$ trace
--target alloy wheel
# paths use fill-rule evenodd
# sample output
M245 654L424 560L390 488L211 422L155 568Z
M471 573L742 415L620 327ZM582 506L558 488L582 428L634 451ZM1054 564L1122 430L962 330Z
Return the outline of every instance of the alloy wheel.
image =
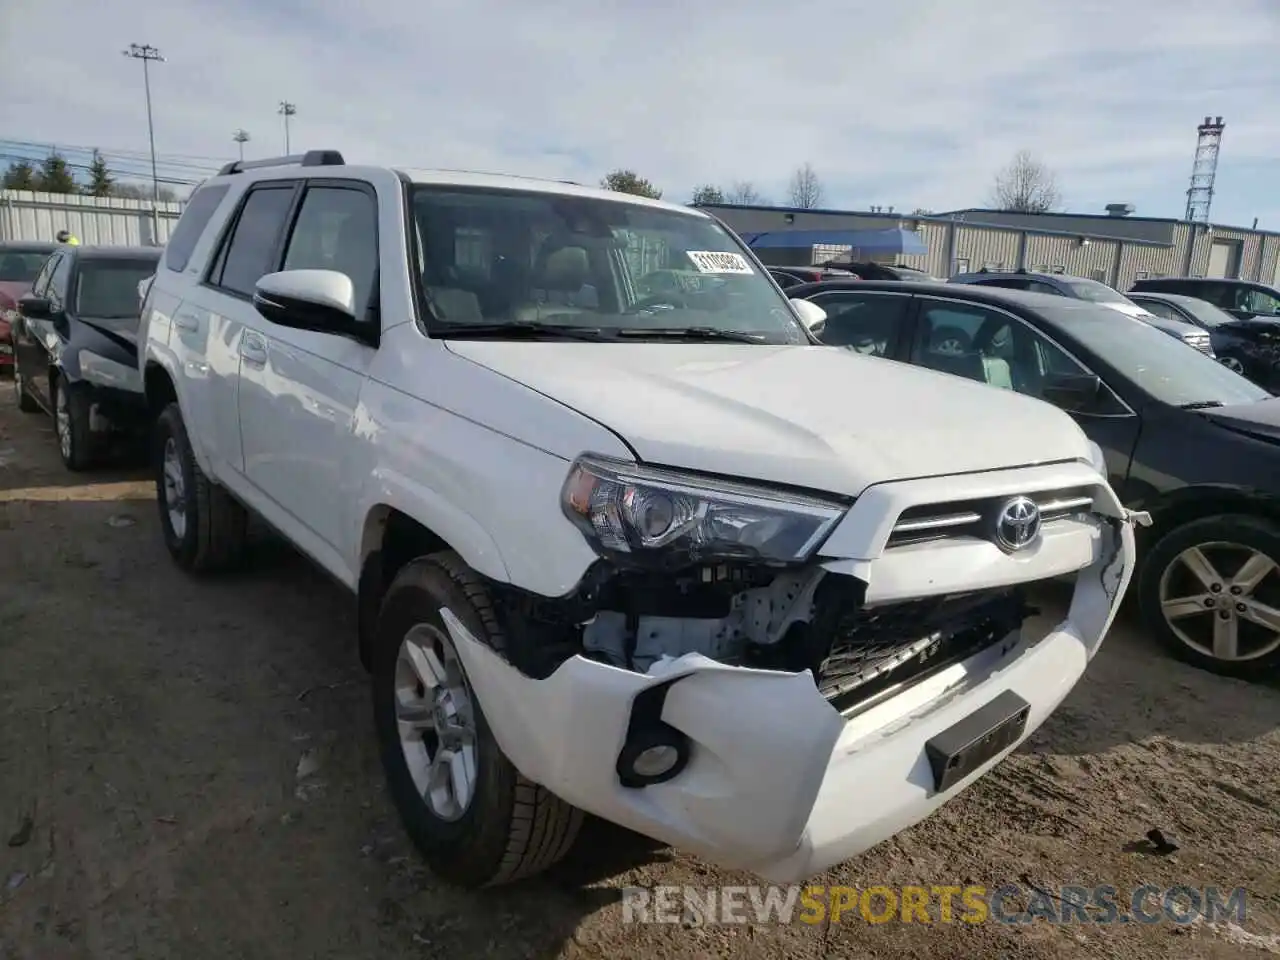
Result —
M73 435L71 425L71 416L67 392L63 387L59 386L55 392L55 428L61 454L66 461L70 461L72 456Z
M433 815L446 822L458 821L467 811L475 795L477 776L477 737L472 695L453 643L444 630L432 624L418 624L408 631L400 646L395 671L395 707L402 751L415 788Z
M168 437L165 443L162 461L162 470L165 504L170 526L175 537L180 540L184 537L187 523L186 513L185 482L177 442L173 437Z
M1200 544L1182 551L1162 573L1158 588L1163 616L1175 636L1194 651L1217 660L1238 662L1258 659L1280 648L1280 567L1275 560L1256 549L1239 544L1223 541Z

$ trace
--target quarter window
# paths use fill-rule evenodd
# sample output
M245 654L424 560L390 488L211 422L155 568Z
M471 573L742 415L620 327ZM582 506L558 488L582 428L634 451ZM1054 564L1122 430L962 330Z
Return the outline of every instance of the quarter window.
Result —
M214 213L229 189L229 185L221 184L197 189L189 199L180 219L165 245L165 263L168 269L179 272L185 269L200 238Z

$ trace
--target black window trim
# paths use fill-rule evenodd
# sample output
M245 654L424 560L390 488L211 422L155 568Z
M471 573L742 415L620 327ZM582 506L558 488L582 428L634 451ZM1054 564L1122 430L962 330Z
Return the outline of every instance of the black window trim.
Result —
M223 226L212 256L204 269L200 284L220 294L232 297L243 302L252 302L252 296L226 287L221 284L221 272L225 265L224 261L249 199L258 190L287 189L292 191L290 203L276 237L270 262L278 265L282 261L284 245L303 183L301 178L261 180L250 185L238 200L235 210Z
M1072 351L1068 349L1049 333L1023 317L995 304L944 296L937 294L916 294L919 304L917 311L917 323L923 322L927 301L952 303L980 309L986 309L1010 318L1028 329L1034 334L1049 342L1091 375L1098 376L1101 383L1127 412L1110 413L1077 412L1061 411L1069 415L1112 420L1140 416L1125 398L1088 364L1084 362Z
M306 196L312 189L344 189L362 193L372 200L374 212L375 265L374 277L362 322L381 333L382 321L380 286L381 273L380 214L376 187L368 181L351 178L327 178L317 177L302 181L302 188L298 190L286 215L286 225L275 256L274 265L276 270L282 269Z

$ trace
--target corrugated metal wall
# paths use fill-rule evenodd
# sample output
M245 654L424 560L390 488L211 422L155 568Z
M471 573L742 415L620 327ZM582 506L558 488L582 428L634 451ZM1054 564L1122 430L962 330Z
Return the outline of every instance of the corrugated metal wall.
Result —
M59 230L68 229L84 244L131 245L163 245L180 216L183 204L175 202L161 202L153 214L151 201L23 191L0 190L0 240L54 241Z
M985 267L994 271L1016 269L1020 239L1020 233L1005 229L976 227L969 225L957 226L956 246L957 272L965 272L967 263L967 272L977 272Z

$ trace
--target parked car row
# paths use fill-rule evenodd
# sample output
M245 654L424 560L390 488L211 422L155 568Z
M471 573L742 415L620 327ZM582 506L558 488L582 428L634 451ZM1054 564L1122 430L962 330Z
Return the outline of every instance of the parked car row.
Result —
M1280 665L1280 399L1201 352L1191 350L1102 299L1015 292L1002 283L917 284L831 281L789 288L788 295L808 299L827 311L822 340L864 354L928 367L1048 401L1071 415L1104 451L1110 482L1127 505L1150 513L1155 523L1139 534L1138 598L1150 631L1181 657L1220 673L1257 678Z
M586 811L720 862L787 883L814 875L918 821L995 765L1046 719L1083 673L1110 626L1133 572L1137 523L1107 481L1105 455L1064 412L1036 398L822 345L813 336L825 313L809 300L789 300L741 240L700 210L552 181L349 166L331 151L230 166L194 191L143 295L136 370L149 410L160 529L174 562L195 575L234 566L244 554L248 516L260 517L353 592L360 625L352 646L371 671L375 725L391 795L415 843L441 876L478 887L539 872L567 851ZM1027 590L1067 577L1075 599L1062 623L1033 629Z

